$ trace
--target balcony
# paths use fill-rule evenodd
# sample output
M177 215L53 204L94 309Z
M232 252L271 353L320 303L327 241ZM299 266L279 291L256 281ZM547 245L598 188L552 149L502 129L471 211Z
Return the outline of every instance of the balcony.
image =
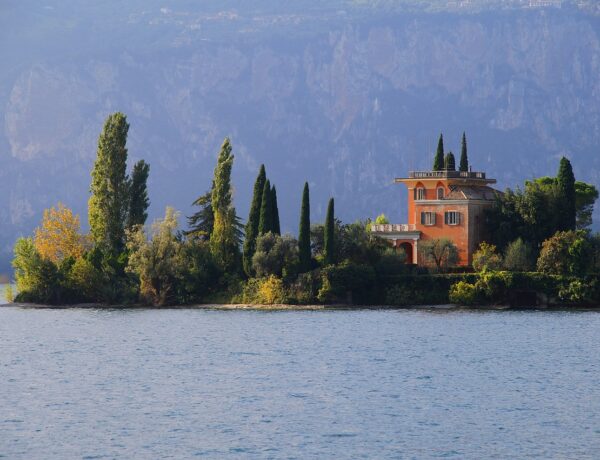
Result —
M371 224L371 231L374 233L396 233L409 232L413 232L417 231L415 224Z
M486 172L457 171L444 170L440 171L409 171L409 179L416 179L439 178L454 178L477 179L486 179Z

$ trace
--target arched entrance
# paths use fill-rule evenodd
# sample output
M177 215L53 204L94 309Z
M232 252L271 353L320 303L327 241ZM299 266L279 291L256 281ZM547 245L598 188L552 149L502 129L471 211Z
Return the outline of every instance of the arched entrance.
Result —
M405 263L408 264L412 264L413 262L413 247L411 243L405 242L403 242L399 244L398 243L397 247L403 249L406 255L406 258Z

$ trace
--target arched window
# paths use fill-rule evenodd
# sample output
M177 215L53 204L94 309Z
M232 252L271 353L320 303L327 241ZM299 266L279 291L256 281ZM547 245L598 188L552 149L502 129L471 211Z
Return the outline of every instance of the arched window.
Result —
M417 186L414 190L414 199L417 200L424 200L425 198L425 188L421 186Z
M444 195L444 188L442 187L438 187L437 190L437 199L439 200L443 199Z

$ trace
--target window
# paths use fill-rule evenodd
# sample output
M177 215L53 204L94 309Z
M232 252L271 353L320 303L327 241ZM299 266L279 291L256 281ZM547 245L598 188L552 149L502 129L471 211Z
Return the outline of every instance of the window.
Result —
M437 199L439 200L443 199L444 195L444 189L443 187L439 187L437 190Z
M450 225L456 225L460 224L460 213L456 211L449 211L445 212L445 224Z
M436 214L433 212L421 212L421 224L424 225L430 226L435 225L436 219Z
M414 196L415 200L424 200L425 198L425 189L421 187L419 187L415 189L415 194Z

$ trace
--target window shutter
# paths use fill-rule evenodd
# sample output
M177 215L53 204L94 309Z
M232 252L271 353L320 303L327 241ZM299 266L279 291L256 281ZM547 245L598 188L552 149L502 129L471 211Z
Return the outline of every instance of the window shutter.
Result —
M425 222L425 213L423 212L421 212L421 224L423 225Z
M450 213L446 212L444 214L444 222L447 226L449 218L449 214Z
M455 213L457 214L457 224L461 224L462 216L461 218L461 213L459 212Z
M436 223L436 213L431 213L432 217L432 225L435 225Z
M413 199L416 200L417 198L417 188L414 188L413 191Z

